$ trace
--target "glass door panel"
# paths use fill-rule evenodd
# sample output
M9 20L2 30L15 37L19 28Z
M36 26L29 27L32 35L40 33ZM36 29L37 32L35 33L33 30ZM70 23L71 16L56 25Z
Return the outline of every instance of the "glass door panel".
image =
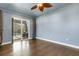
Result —
M26 21L22 21L22 37L24 38L28 38L27 26Z
M21 20L18 20L14 19L13 24L13 37L14 41L16 39L21 39Z

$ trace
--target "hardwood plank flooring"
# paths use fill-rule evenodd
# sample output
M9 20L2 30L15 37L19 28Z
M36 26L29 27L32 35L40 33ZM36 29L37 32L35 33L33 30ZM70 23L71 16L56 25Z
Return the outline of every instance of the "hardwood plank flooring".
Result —
M76 49L69 47L57 44L45 41L37 39L38 40L24 40L22 41L18 40L20 41L15 41L14 44L11 44L3 46L0 47L0 56L79 56L79 50L77 49Z

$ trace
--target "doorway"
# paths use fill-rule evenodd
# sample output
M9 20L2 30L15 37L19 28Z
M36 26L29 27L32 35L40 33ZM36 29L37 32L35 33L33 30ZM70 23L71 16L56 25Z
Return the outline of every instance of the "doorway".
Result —
M25 20L12 18L12 36L13 40L11 41L22 40L28 39L28 31L27 22Z

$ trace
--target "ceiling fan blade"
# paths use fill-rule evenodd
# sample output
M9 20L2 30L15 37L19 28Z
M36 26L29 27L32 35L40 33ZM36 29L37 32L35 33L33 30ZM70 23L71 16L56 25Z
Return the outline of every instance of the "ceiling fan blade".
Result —
M47 8L51 7L54 6L49 3L43 3L43 6Z
M37 7L37 5L36 5L32 7L31 10L38 8Z

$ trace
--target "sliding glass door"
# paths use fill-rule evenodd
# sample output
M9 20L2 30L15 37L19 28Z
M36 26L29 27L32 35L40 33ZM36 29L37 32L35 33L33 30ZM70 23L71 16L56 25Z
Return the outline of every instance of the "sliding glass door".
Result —
M23 39L28 37L27 28L27 26L26 21L22 20L20 20L14 19L13 22L13 40L15 40L19 39L23 40Z

